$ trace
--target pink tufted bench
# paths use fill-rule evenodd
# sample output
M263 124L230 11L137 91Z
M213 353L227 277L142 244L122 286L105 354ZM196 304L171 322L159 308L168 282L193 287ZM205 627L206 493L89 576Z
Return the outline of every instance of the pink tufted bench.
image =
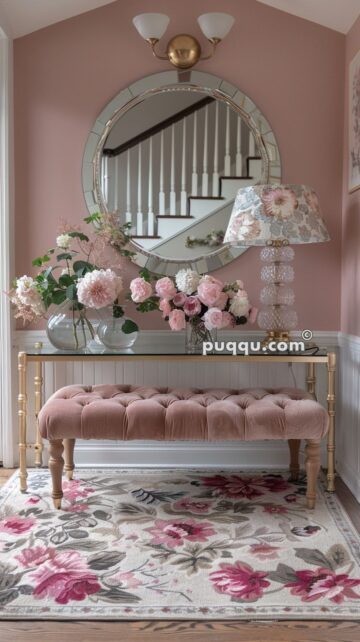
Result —
M95 386L71 385L59 390L51 396L40 411L39 422L41 435L49 440L49 466L52 477L54 506L61 508L63 459L62 454L65 448L65 468L68 478L72 478L74 468L73 453L76 439L159 440L200 440L204 441L235 440L246 441L270 439L288 440L290 448L290 473L294 480L299 474L298 454L301 439L306 439L307 504L310 509L315 506L317 478L320 466L320 443L328 429L328 416L326 410L307 392L294 388L272 389L199 389L152 387L125 385L99 385Z

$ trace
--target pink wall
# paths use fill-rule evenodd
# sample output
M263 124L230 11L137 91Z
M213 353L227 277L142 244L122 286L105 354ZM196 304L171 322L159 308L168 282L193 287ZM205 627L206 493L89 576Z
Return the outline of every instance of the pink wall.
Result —
M109 99L129 84L146 75L169 68L168 64L155 60L132 26L131 18L138 13L149 10L149 3L144 0L120 1L49 27L15 41L16 221L16 269L18 274L30 273L31 258L53 244L60 218L66 218L78 223L86 214L80 178L83 151L90 127ZM198 68L222 77L238 86L256 102L272 125L279 143L283 167L283 182L309 183L317 190L332 238L329 244L298 247L296 259L296 287L299 328L334 330L339 328L340 312L341 210L343 93L345 37L338 33L250 0L221 0L221 10L235 15L236 23L228 37L220 46L214 59L200 64ZM150 10L167 13L171 18L168 36L183 31L193 33L203 41L196 22L199 13L219 10L219 0L199 0L195 3L179 3L174 0L153 0ZM219 271L218 275L223 279L242 278L253 300L257 300L260 287L258 250L250 249L236 261ZM161 327L162 322L156 312L141 318L142 327ZM136 274L136 268L129 266L128 277Z
M346 77L345 90L344 146L343 179L343 236L342 259L342 280L341 329L344 333L356 335L360 335L360 292L359 288L360 278L360 189L349 195L348 191L348 156L349 152L348 135L349 111L349 63L360 48L360 16L346 37L345 72Z

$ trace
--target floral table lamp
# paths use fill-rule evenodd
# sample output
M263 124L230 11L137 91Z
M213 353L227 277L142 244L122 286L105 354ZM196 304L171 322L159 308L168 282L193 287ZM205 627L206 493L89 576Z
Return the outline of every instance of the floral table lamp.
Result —
M294 270L291 264L294 257L294 251L290 244L318 243L331 240L321 213L318 198L314 190L304 185L273 185L256 185L240 189L237 194L225 237L224 242L236 246L264 246L259 256L264 263L261 272L261 278L264 283L259 299L264 306L258 315L258 326L267 331L266 341L277 340L288 340L290 331L297 326L297 314L293 307L295 297L291 284L294 278Z

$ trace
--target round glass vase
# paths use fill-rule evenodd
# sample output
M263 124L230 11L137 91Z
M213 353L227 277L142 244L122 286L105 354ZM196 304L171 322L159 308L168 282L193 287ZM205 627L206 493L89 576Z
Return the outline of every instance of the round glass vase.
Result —
M203 342L214 342L217 338L217 329L209 330L207 329L204 323L201 319L196 318L186 323L185 334L185 352L191 354L201 354L203 351Z
M97 329L97 335L101 342L110 350L121 350L131 348L137 339L138 333L136 330L131 331L131 326L134 322L128 317L124 315L120 316L113 316L113 307L110 307L105 309ZM130 332L124 332L124 325L126 329L130 329Z
M95 331L90 321L87 317L87 310L79 303L71 300L67 300L58 307L55 312L48 318L46 331L49 341L56 349L67 351L80 351L85 349L87 345L95 336Z

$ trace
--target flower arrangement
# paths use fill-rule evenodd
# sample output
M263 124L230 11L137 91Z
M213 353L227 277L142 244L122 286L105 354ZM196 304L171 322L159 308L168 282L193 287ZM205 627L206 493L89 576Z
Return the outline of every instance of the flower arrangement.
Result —
M35 277L25 276L15 278L12 290L8 293L11 301L15 307L15 318L21 318L25 324L47 317L47 312L51 306L59 306L68 301L72 314L72 326L75 350L80 346L79 329L83 337L88 333L94 338L94 329L87 316L87 309L100 309L111 305L113 316L117 318L123 316L124 311L119 302L119 296L123 289L123 280L112 268L100 268L96 262L104 247L110 242L122 256L130 257L132 253L126 248L130 238L127 223L117 229L97 213L83 219L87 224L92 225L93 238L76 229L65 230L56 237L56 247L50 249L43 255L34 259L31 265L40 269ZM124 333L134 332L138 328L134 322L126 320L122 329Z
M227 284L210 275L200 275L190 269L182 269L176 274L175 279L167 277L158 278L153 276L146 270L142 270L139 277L132 280L130 284L131 298L139 311L160 310L164 319L168 322L172 331L179 331L185 329L189 323L193 334L197 335L194 339L195 343L209 339L209 333L213 330L229 328L256 320L257 310L250 303L242 281L238 280Z
M197 238L193 236L189 236L186 238L185 245L186 247L191 248L197 246L197 245L202 246L216 247L222 245L224 241L225 234L223 230L213 230L203 238Z

